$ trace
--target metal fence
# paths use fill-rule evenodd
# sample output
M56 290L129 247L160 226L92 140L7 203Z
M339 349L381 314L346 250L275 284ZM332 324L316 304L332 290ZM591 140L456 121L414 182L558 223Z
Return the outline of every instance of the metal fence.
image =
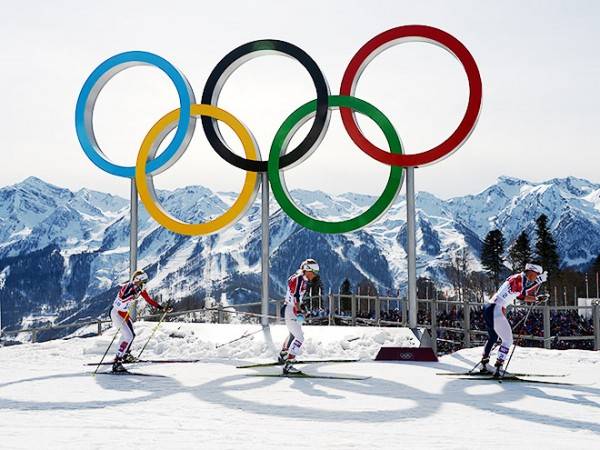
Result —
M309 312L307 323L317 325L330 325L406 327L408 323L408 303L406 299L395 297L331 294L321 297L311 297L305 299ZM483 303L429 299L419 299L418 304L418 326L430 330L434 351L438 354L438 344L449 345L464 348L482 344L487 338L487 333L481 327L474 327L472 316L480 316ZM532 314L542 313L543 331L537 335L521 335L521 339L538 343L545 348L551 348L552 342L563 341L592 341L594 350L600 350L600 300L595 300L588 306L552 306L548 304L533 305ZM227 321L226 317L233 315L241 316L247 321L260 321L262 314L239 310L254 307L260 309L261 302L256 302L227 306L218 305L212 308L204 308L174 312L167 314L170 320L190 315L192 321L205 321L223 323ZM587 310L591 310L591 316L593 333L584 335L552 335L552 313L563 311L576 311L578 315L588 315ZM111 319L95 319L51 326L5 331L4 334L31 333L31 342L37 342L39 333L68 328L79 328L96 324L98 335L102 334L103 324L110 323ZM281 322L280 308L282 304L281 299L272 299L269 306L274 310L274 314L268 316L271 321L277 323ZM438 322L445 313L453 312L454 317L452 326ZM519 306L509 306L508 315L529 308L528 304ZM156 314L140 317L141 320L154 320L161 316ZM449 333L453 339L446 338Z
M240 315L251 319L255 318L260 321L261 314L248 312L244 312L236 310L233 306L224 306L219 304L213 308L203 308L172 312L166 314L165 317L170 319L188 316L200 315L200 317L191 317L193 322L207 322L226 323L225 317L229 315ZM78 329L92 325L97 326L95 334L101 335L103 331L103 324L112 324L111 318L98 318L91 320L81 320L65 324L51 325L40 327L19 329L15 330L3 330L1 335L15 335L26 333L31 334L31 342L35 343L38 342L38 336L42 333L66 329ZM147 314L149 315L139 316L137 320L158 320L163 314ZM235 304L235 308L253 307L260 307L262 302ZM278 314L275 316L268 316L273 320L279 320ZM271 300L271 304L278 304L278 301Z

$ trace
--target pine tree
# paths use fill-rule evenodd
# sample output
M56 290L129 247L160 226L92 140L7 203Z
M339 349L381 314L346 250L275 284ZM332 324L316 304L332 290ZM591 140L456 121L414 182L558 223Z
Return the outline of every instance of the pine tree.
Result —
M559 268L559 257L557 251L557 245L548 227L548 217L543 214L536 219L537 229L537 239L535 244L537 257L540 263L550 276L558 274Z
M511 247L509 251L509 260L511 264L513 270L518 271L523 271L527 263L531 261L532 257L532 253L528 236L525 232L521 232L517 239Z
M595 259L590 268L590 272L589 277L590 285L593 286L593 297L597 297L600 292L600 288L599 284L600 278L600 254Z
M349 279L347 278L345 278L340 287L340 294L343 295L350 295L352 294L351 289L351 284Z
M504 251L505 240L501 231L497 229L491 231L487 234L482 246L481 259L482 264L485 269L490 272L490 277L497 289L500 283L499 283L504 261L503 255Z
M591 271L593 273L600 273L600 255L598 255L595 259L593 263L592 262Z
M418 277L416 281L417 291L417 299L427 299L436 298L436 289L434 284L432 280L426 277Z

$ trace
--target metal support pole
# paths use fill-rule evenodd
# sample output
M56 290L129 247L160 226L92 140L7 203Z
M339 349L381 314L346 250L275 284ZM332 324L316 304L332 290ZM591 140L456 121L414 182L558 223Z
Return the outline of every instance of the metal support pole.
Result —
M268 174L264 171L261 175L262 181L262 201L261 205L262 225L262 251L261 255L262 277L262 301L261 314L262 312L261 323L264 328L269 324L268 319L269 307L268 303L269 297L269 189Z
M551 328L550 309L549 305L545 304L543 311L543 318L544 340L544 349L551 349L551 342L550 338L551 334Z
M328 296L328 303L329 307L328 314L328 325L332 325L333 323L333 313L335 305L334 303L335 301L334 296L331 292Z
M406 171L406 197L407 219L407 231L408 237L407 241L408 271L408 300L409 306L408 311L409 315L408 322L410 328L416 328L417 324L417 303L416 280L416 231L415 220L416 216L414 178L414 167L409 167L405 169Z
M380 313L381 305L379 297L377 296L375 299L374 303L375 305L375 320L378 326L380 325Z
M470 348L470 305L468 301L465 301L464 304L463 308L464 338L464 342L465 348Z
M600 300L596 300L593 305L592 314L592 323L594 335L594 351L600 351Z
M218 306L218 313L217 318L218 324L223 324L224 322L224 318L223 305L219 303Z
M279 323L281 319L281 302L280 300L276 300L275 305L276 310L275 313L277 323Z
M586 272L585 277L585 282L586 298L589 298L589 286L588 279L588 275Z
M138 247L138 195L135 180L134 178L131 179L130 196L130 252L129 265L130 279L132 278L133 274L137 269L138 259L138 255L137 253ZM137 301L134 301L134 303L130 316L133 322L137 317Z
M401 304L402 318L402 324L405 328L407 325L408 321L407 314L408 316L407 306L407 302L406 300L402 300Z
M97 334L98 336L102 335L102 323L100 319L98 319L97 324Z
M431 330L432 350L437 357L437 301L434 299L432 299L431 306Z
M356 326L357 301L356 294L352 294L351 299L351 312L352 322L352 326Z

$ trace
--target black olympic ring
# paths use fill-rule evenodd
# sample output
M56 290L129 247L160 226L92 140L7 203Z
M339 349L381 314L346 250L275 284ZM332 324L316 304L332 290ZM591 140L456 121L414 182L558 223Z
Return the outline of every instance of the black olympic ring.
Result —
M216 106L223 86L231 74L247 61L266 54L278 54L296 59L308 72L315 86L317 104L315 117L311 128L307 135L296 148L282 156L280 160L280 168L290 167L301 162L306 158L316 149L323 138L328 127L330 118L330 112L328 105L329 87L325 78L317 64L305 51L290 43L279 40L266 39L249 42L236 48L229 53L215 66L206 83L200 103ZM219 156L229 163L245 171L258 172L267 172L269 162L249 160L233 153L223 139L216 120L208 116L202 116L201 120L205 134L209 143Z

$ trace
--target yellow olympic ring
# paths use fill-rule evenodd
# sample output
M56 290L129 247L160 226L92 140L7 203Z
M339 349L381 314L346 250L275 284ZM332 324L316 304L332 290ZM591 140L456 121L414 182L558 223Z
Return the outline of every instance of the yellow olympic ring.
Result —
M241 193L230 209L220 216L207 222L192 224L180 221L164 210L159 201L155 191L152 174L146 175L146 166L149 160L153 159L162 141L178 124L180 109L175 109L164 116L153 126L145 137L138 153L135 170L135 181L142 202L151 216L162 226L176 233L192 236L197 235L209 235L236 222L254 202L258 189L258 174L254 172L246 172L245 180ZM191 117L208 116L226 123L235 133L241 141L247 159L259 161L260 157L255 140L250 132L239 120L229 113L213 105L197 104L191 104Z

